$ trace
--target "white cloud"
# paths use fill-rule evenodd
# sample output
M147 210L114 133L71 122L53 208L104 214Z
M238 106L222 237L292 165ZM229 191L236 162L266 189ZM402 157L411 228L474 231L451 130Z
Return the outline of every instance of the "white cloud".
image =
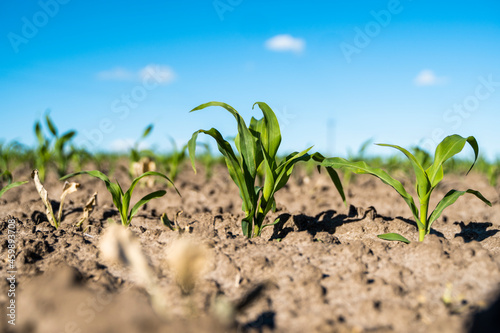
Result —
M109 70L102 71L98 73L97 74L97 78L100 80L116 80L123 81L130 80L134 78L134 73L131 72L125 69L120 67L116 67L116 68Z
M414 84L418 86L429 86L441 84L445 84L446 83L448 79L445 77L437 77L433 70L425 69L421 71L420 71L416 77L414 79Z
M136 141L136 140L129 138L127 139L117 139L113 141L110 143L110 147L111 151L118 152L128 152L134 145ZM140 142L138 148L140 150L148 149L149 145L145 142Z
M169 67L164 65L152 64L148 65L139 71L139 76L142 80L152 78L157 82L161 84L166 84L172 82L175 78L175 74L173 70Z
M154 64L149 64L143 68L138 71L132 71L121 67L117 67L109 70L105 70L97 73L97 78L100 80L129 81L135 80L140 81L151 78L155 81L160 84L166 84L172 82L176 76L173 70L169 67L164 65Z
M305 49L305 43L304 39L294 37L288 34L280 34L282 35L277 35L269 39L265 43L266 47L270 50L275 51L290 51L300 53Z

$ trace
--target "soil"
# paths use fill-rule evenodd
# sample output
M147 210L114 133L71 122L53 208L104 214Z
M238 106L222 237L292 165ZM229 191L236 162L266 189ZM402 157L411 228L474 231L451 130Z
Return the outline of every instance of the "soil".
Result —
M277 194L277 211L269 215L268 223L279 217L279 224L264 229L262 237L247 239L242 235L240 223L243 216L238 191L221 165L208 181L202 171L195 175L186 165L176 182L182 198L170 187L164 197L150 201L133 219L129 229L140 243L168 309L161 315L155 311L147 290L136 279L128 266L107 261L99 246L111 218L118 221L119 217L103 182L86 175L73 179L81 183L80 189L66 198L64 222L57 230L48 223L43 205L32 182L9 191L0 200L0 251L2 276L8 277L8 220L15 220L16 234L15 288L16 326L9 325L7 314L9 282L4 277L0 281L0 331L5 332L453 332L500 332L498 295L500 291L500 214L499 191L489 185L482 175L447 176L434 193L435 198L442 197L449 189L476 189L493 202L491 209L472 195L464 195L435 222L432 233L421 243L409 209L393 189L371 176L358 176L346 186L348 205L344 205L326 173L307 175L304 170L297 170L286 187ZM190 292L178 287L176 275L168 263L169 249L181 237L205 245L208 263ZM98 191L98 206L82 229L73 225L82 214L82 208L94 191ZM49 173L45 186L55 207L63 186L54 173ZM376 235L396 231L411 240L411 244L380 240ZM190 230L182 234L161 224L160 216L165 212L181 226ZM132 200L134 202L151 191L166 188L161 182L152 189L138 186ZM234 310L233 320L222 321L221 308ZM122 186L131 184L125 172L117 171L116 176ZM16 170L15 179L29 179L30 169Z

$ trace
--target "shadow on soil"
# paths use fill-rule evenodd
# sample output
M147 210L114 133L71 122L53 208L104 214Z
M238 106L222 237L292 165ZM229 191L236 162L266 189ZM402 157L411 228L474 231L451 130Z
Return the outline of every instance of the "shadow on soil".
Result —
M491 230L487 230L488 228L493 226L493 224L489 222L471 222L466 225L464 222L455 222L454 225L459 225L461 229L460 233L455 234L455 238L458 237L462 237L465 243L468 243L472 241L476 241L480 242L498 233L500 230L496 229Z
M495 302L488 308L475 314L472 318L472 323L468 333L495 333L500 332L500 294Z
M292 231L306 231L314 237L320 232L326 232L332 235L335 234L337 228L347 223L358 222L368 217L372 220L376 218L380 218L388 222L398 219L410 225L418 230L417 224L412 220L398 216L394 218L378 214L375 208L371 206L366 209L351 205L348 214L340 214L336 215L336 211L332 210L325 211L315 216L310 216L302 214L292 215L286 213L279 216L280 222L274 226L273 234L270 240L283 239ZM476 237L471 239L480 241L497 233L500 230L492 230L486 231L486 228L492 225L491 223L471 223L464 228L460 234L456 234L455 237L461 236L464 237ZM431 228L430 233L444 239L444 234ZM291 219L293 224L287 222ZM465 229L466 234L462 235Z
M276 313L273 311L267 311L260 314L257 319L248 323L243 326L243 332L250 331L250 330L253 332L257 331L258 332L262 332L275 329L275 317Z
M374 207L370 207L367 209L357 208L352 205L351 204L348 215L340 214L336 215L336 210L327 210L315 216L310 216L302 214L292 215L286 213L279 216L280 222L274 226L273 234L270 240L285 238L291 231L306 231L314 237L318 232L326 232L332 235L334 234L337 228L347 223L357 222L369 217L373 219L378 216ZM291 217L293 224L288 223Z

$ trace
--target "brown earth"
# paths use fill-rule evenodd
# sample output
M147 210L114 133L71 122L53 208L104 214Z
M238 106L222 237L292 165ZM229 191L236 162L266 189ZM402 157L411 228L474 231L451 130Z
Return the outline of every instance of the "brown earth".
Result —
M476 188L494 203L492 209L470 195L463 196L435 223L433 232L421 243L416 241L418 234L409 209L393 189L371 176L359 176L347 186L348 206L344 206L336 190L324 174L306 175L301 169L277 196L278 210L269 216L269 223L279 216L282 222L264 230L262 237L249 240L242 236L240 225L242 214L238 191L222 167L217 169L213 178L207 182L203 173L194 174L186 166L176 182L182 198L170 187L166 196L149 202L133 220L129 229L138 238L159 286L168 311L161 316L154 311L147 291L138 283L128 267L106 261L99 249L99 242L108 224L107 218L120 220L103 183L89 176L80 176L74 179L82 184L79 191L68 196L63 225L56 231L46 220L42 203L32 182L7 192L0 201L0 252L2 276L8 277L8 219L16 219L16 326L9 325L7 314L9 282L4 278L0 281L0 331L5 332L427 332L472 332L471 324L498 332L500 328L490 321L499 318L498 306L489 308L500 292L500 209L498 189L489 186L483 176L472 174L466 177L448 176L433 194L439 198L450 189ZM210 262L190 293L183 293L176 283L176 277L167 263L170 246L177 238L189 238L208 247ZM80 215L84 204L96 189L99 203L85 232L72 226ZM178 221L181 226L190 226L192 233L182 235L163 226L159 218L165 211L172 220L180 210ZM411 244L383 241L375 236L386 232L398 232L413 240ZM63 184L52 174L44 184L52 199L58 198ZM235 310L235 322L230 325L221 321L220 307ZM148 193L148 189L138 187L132 202ZM28 179L30 170L18 170L16 179ZM117 173L120 184L128 186L130 182L124 173ZM161 189L166 186L158 183L153 189Z

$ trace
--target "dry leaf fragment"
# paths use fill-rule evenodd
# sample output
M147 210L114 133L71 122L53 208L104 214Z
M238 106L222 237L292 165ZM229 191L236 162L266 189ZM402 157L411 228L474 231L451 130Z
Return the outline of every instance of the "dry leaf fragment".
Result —
M60 203L58 215L57 219L60 223L62 220L62 212L64 201L67 195L76 192L78 188L80 185L79 183L71 182L71 183L67 181L64 184L63 191L60 198Z
M78 227L82 225L90 216L90 215L93 211L95 206L97 205L97 192L94 192L94 193L88 201L85 206L84 209L82 216L76 225Z
M48 194L44 187L43 186L39 178L38 170L36 169L32 171L31 177L33 178L37 192L38 192L46 208L46 214L49 221L54 227L58 228L59 224L57 220L55 218L52 207L48 198Z
M80 185L77 183L73 183L65 182L62 193L61 198L57 220L54 214L52 206L48 197L48 193L41 182L39 178L39 173L37 169L32 171L31 177L33 178L37 192L38 192L46 208L46 214L47 218L52 225L56 228L58 228L62 220L62 211L65 198L68 194L75 192Z

